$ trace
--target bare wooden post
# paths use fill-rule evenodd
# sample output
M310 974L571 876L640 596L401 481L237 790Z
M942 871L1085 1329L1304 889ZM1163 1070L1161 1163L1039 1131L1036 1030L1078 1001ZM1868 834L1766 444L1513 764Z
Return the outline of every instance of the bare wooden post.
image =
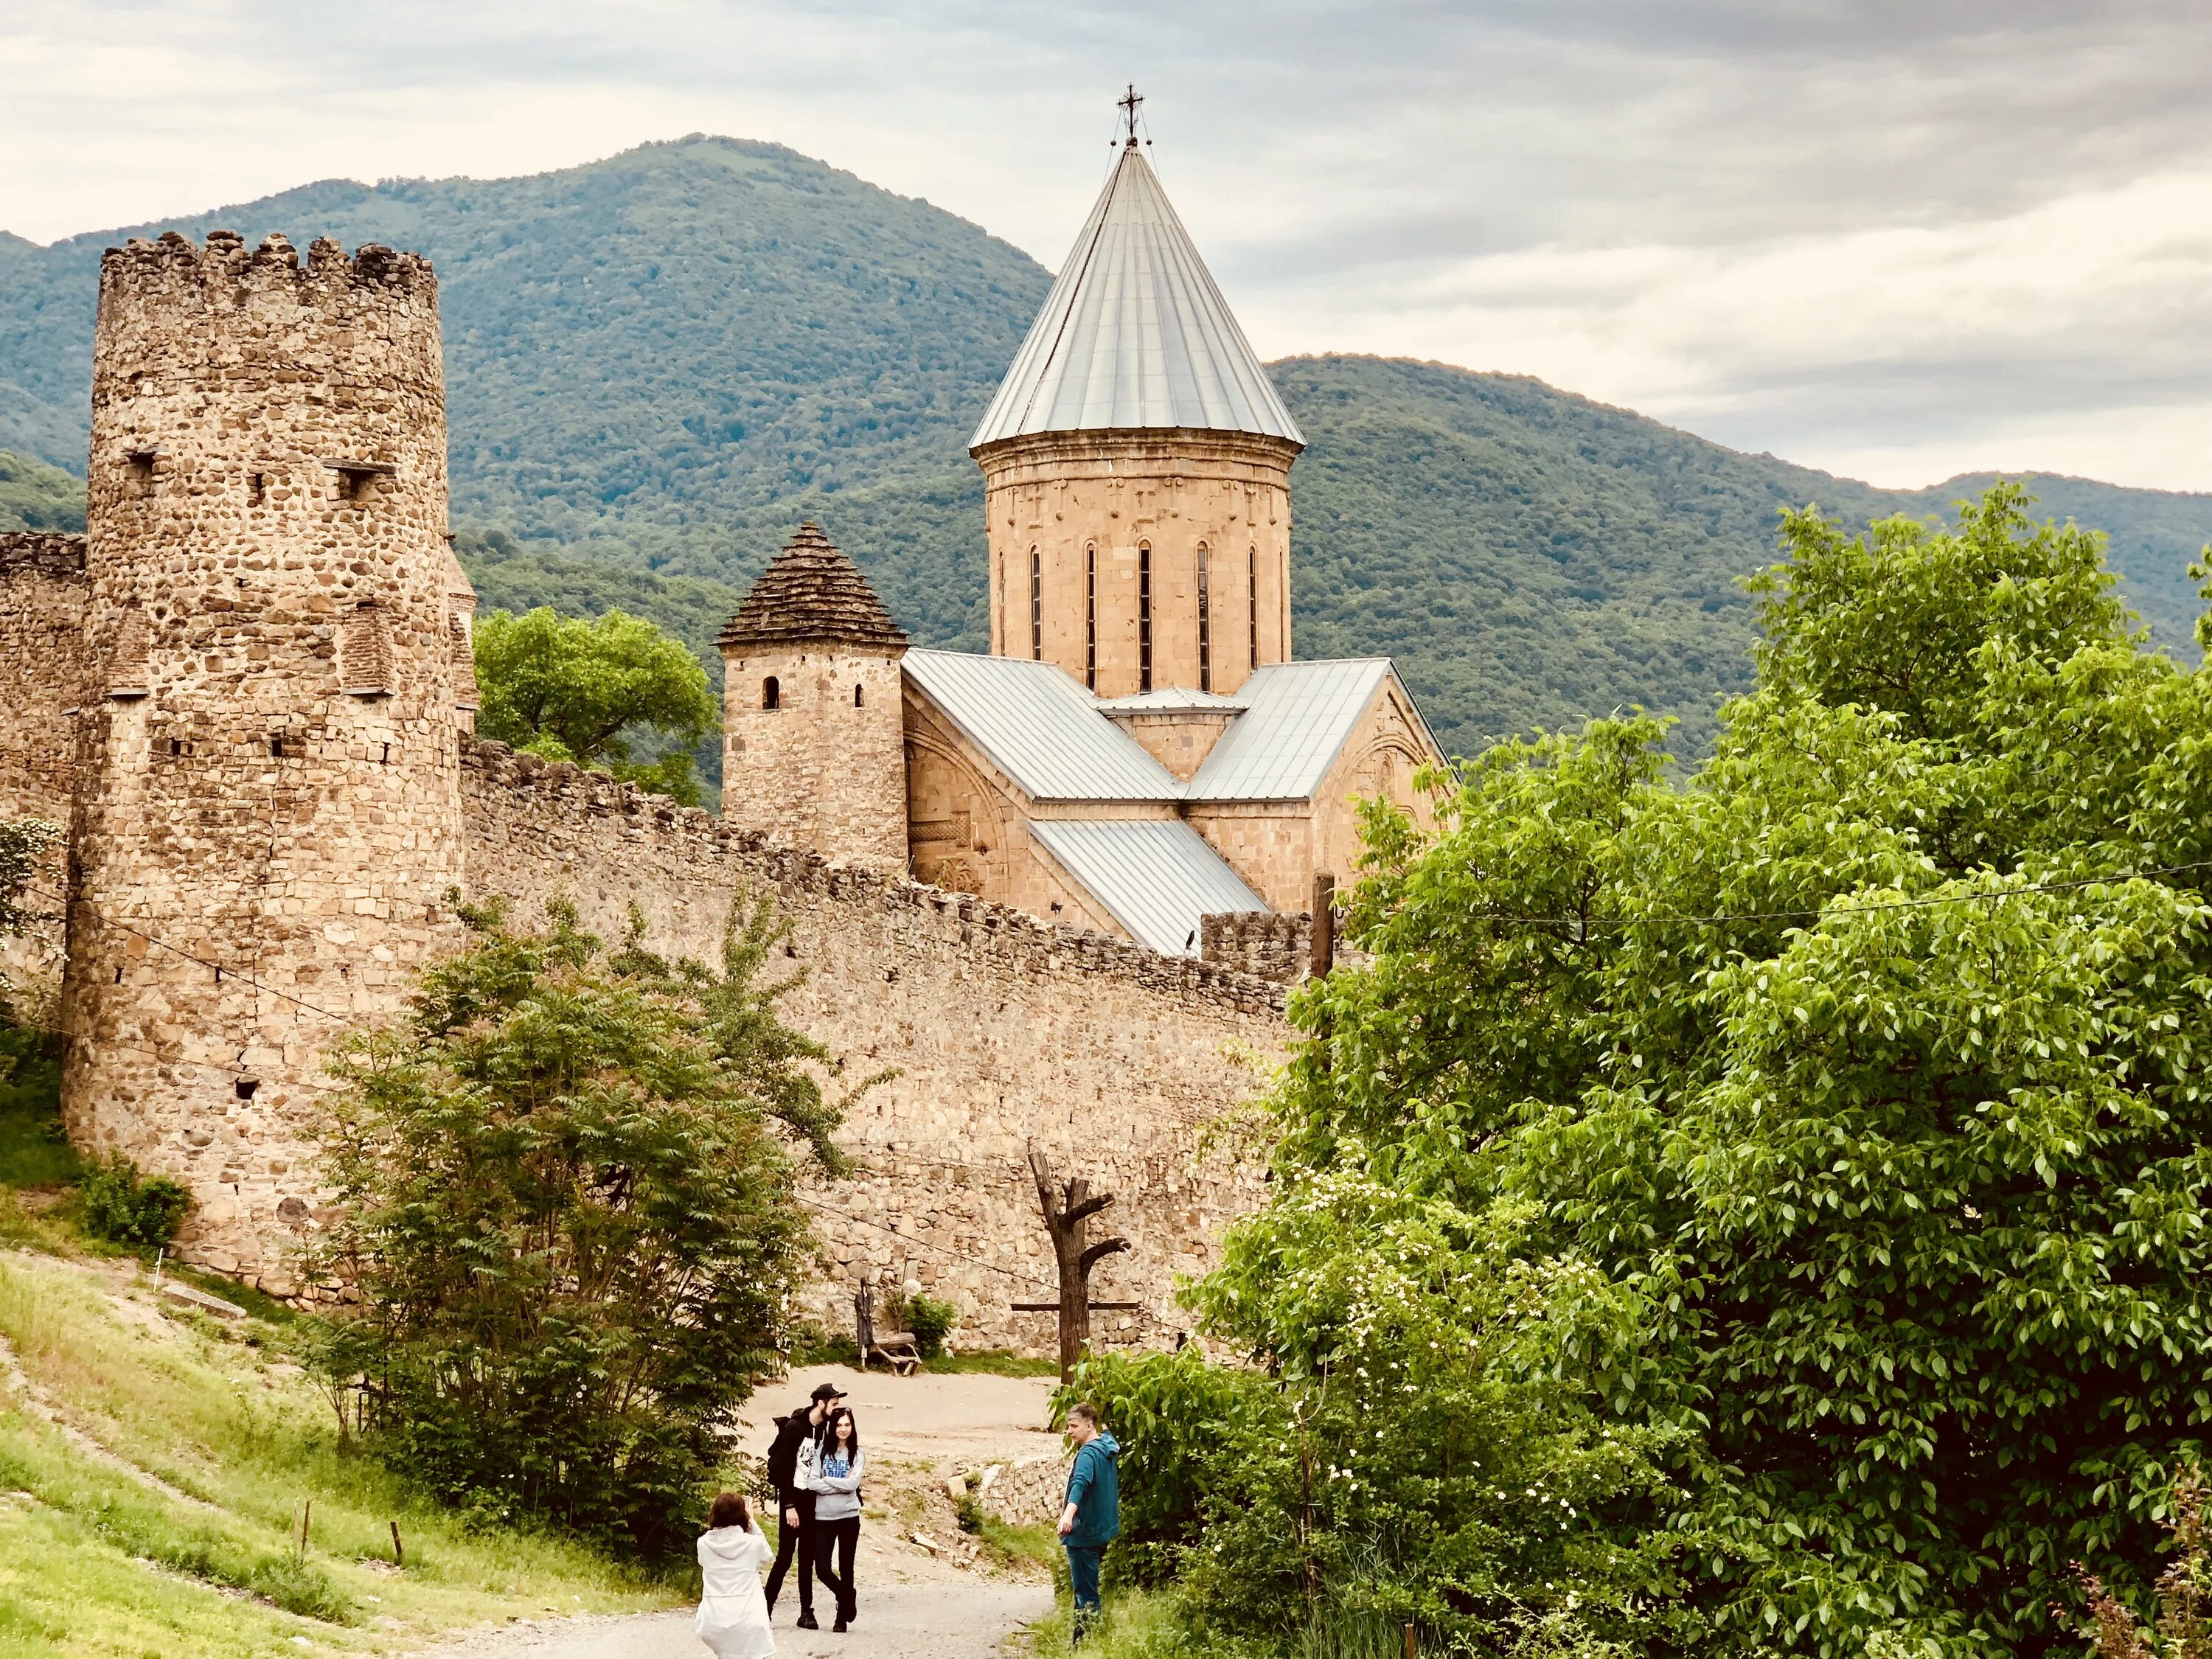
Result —
M1115 1202L1114 1194L1091 1194L1086 1178L1077 1176L1056 1184L1044 1152L1032 1145L1028 1155L1043 1218L1053 1242L1058 1273L1060 1379L1066 1382L1088 1340L1090 1304L1088 1280L1097 1263L1106 1256L1131 1249L1126 1238L1115 1237L1085 1246L1089 1218Z
M875 1345L873 1318L874 1305L872 1285L863 1282L854 1297L854 1301L856 1330L856 1342L859 1351L859 1368L864 1371L867 1369L869 1352Z
M1409 1622L1403 1628L1403 1659L1418 1659L1416 1626Z
M1310 951L1310 972L1314 978L1324 977L1332 970L1334 954L1334 875L1318 872L1314 876L1311 903Z
M394 1519L390 1522L395 1566L404 1566L404 1554L401 1533L398 1522Z

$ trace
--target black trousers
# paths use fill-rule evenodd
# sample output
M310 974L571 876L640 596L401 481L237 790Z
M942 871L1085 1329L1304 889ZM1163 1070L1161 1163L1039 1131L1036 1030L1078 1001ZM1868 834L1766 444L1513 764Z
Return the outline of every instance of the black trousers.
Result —
M841 1520L817 1521L812 1524L817 1553L817 1571L823 1584L836 1595L839 1619L849 1623L856 1613L854 1567L860 1516L855 1516ZM833 1563L833 1554L842 1559L842 1572Z
M777 1510L778 1542L775 1558L764 1588L765 1600L771 1610L781 1588L788 1568L797 1560L799 1604L802 1614L811 1615L813 1583L817 1565L815 1524L808 1510L800 1510L800 1522L795 1528L787 1524L788 1506Z

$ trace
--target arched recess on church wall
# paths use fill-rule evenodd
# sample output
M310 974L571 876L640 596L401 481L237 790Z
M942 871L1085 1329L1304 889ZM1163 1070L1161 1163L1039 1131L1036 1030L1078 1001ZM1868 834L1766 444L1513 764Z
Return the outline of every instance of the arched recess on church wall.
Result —
M909 721L906 738L909 868L915 879L944 888L1001 900L1010 889L1008 836L1004 809L998 792L957 747Z

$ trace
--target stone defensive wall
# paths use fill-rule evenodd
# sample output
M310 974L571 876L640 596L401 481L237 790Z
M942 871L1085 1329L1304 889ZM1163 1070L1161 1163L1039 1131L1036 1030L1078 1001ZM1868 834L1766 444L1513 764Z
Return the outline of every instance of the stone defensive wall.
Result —
M66 833L70 824L76 714L82 699L84 665L82 640L87 598L85 538L73 534L0 533L0 672L5 675L7 713L0 721L0 820L38 817ZM27 904L40 917L22 935L0 941L0 963L17 1017L30 1024L51 1027L58 1018L64 955L61 895L66 878L66 848L58 842L38 877Z
M1256 1094L1290 1037L1280 984L1207 963L1159 956L1135 945L870 870L841 866L606 777L471 740L461 751L469 890L508 896L519 925L540 922L547 898L565 896L592 931L619 939L634 903L645 914L649 948L713 963L735 896L770 897L792 930L781 964L800 981L780 1003L786 1020L829 1045L837 1062L830 1089L895 1069L850 1112L839 1141L864 1167L851 1178L805 1188L828 1257L813 1300L827 1329L850 1332L850 1294L866 1281L881 1295L913 1279L962 1306L966 1342L1045 1352L1054 1346L1055 1316L1012 1306L1056 1299L1056 1279L1025 1157L1032 1141L1048 1152L1058 1173L1081 1173L1118 1200L1092 1226L1093 1240L1119 1232L1133 1248L1103 1262L1092 1280L1093 1300L1142 1304L1094 1316L1094 1337L1106 1343L1167 1344L1188 1322L1172 1300L1176 1275L1206 1271L1223 1223L1261 1200L1257 1174L1200 1154L1204 1133L1232 1103Z

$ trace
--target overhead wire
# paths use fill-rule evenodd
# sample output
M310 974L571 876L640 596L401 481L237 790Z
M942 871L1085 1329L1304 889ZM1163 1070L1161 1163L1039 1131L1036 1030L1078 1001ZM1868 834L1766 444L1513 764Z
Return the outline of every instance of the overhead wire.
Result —
M261 981L257 975L174 945L131 924L106 915L90 906L89 902L80 898L74 902L87 906L101 925L145 940L151 945L221 974L228 974L248 988L269 994L334 1021L347 1023L355 1017L339 1013ZM65 906L72 902L65 896L34 884L27 884L25 890Z

